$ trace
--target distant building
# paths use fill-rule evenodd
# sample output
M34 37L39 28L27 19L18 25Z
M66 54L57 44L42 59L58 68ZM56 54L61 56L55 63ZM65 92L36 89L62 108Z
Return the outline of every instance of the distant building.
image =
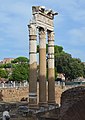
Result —
M85 62L82 63L85 65Z
M3 60L3 64L11 63L12 60L14 60L14 58L4 58Z
M0 60L0 64L3 64L3 62L4 61Z
M65 81L65 77L63 73L58 73L57 78L57 80Z
M6 81L6 79L5 78L1 78L0 76L0 83L5 83Z
M57 81L57 84L62 86L62 89L65 85L65 75L62 73L58 73L56 81Z

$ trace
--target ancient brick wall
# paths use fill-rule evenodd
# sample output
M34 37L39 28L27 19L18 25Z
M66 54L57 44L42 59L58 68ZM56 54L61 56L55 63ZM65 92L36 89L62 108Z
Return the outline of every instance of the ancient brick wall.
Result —
M29 91L29 87L20 87L16 88L0 88L0 101L8 102L12 102L12 101L16 102L17 101L21 101L21 99L26 98L28 97ZM55 95L56 101L59 105L60 103L61 95L64 90L65 92L65 89L61 89L61 87L57 86L55 88L56 93L55 91ZM37 89L38 95L39 93L39 87L38 85ZM38 102L39 100L39 95L38 97ZM48 93L47 91L47 95L48 96ZM49 98L47 97L47 99Z
M24 99L28 97L28 87L21 87L17 88L3 88L1 89L0 87L0 101L8 102L15 101L21 101L21 99L23 99L24 97Z

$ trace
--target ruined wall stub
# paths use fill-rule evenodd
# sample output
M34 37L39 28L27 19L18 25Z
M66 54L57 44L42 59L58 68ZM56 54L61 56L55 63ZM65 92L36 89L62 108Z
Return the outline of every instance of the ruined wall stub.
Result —
M48 35L48 85L49 83L48 88L48 103L51 104L55 104L55 91L54 72L54 41L53 34L54 36L54 27L53 22L54 16L58 14L59 13L54 12L50 9L48 10L44 8L46 7L40 6L33 6L32 9L32 13L33 17L31 21L30 20L29 29L29 39L30 37L29 44L30 42L33 44L30 44L30 48L33 48L32 49L33 52L31 52L31 49L30 50L29 48L30 53L29 57L30 61L30 76L29 83L30 87L29 92L29 104L33 105L37 103L36 97L35 95L37 91L35 90L37 90L36 81L37 83L36 78L36 69L34 70L35 72L32 72L31 68L33 68L33 67L34 61L36 64L36 49L35 51L32 46L36 46L36 42L35 42L37 37L36 36L38 33L36 33L37 31L37 29L35 33L34 35L34 30L32 34L31 29L30 25L31 26L35 26L32 28L38 29L38 30L39 34L39 105L43 106L43 105L47 104L46 95L46 32ZM33 60L30 58L35 58L34 60ZM36 65L35 66L34 68L36 68ZM31 63L32 61L32 65ZM33 77L34 75L35 77Z

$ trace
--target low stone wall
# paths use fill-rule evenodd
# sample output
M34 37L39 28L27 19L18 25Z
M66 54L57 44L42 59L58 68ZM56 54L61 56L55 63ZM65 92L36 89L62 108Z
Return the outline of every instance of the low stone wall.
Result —
M24 99L28 98L29 91L29 87L20 87L16 88L0 88L0 103L1 101L4 102L18 102ZM55 87L55 95L56 101L59 105L60 104L60 100L62 92L66 90L61 88L62 87L56 86ZM38 85L37 92L38 90L38 96L39 94L39 87ZM38 102L39 100L39 95L38 97ZM48 93L47 91L47 95L48 97Z
M25 100L28 96L28 87L20 87L16 88L0 88L0 101L7 102L13 102L11 101L16 102L20 101L24 98Z

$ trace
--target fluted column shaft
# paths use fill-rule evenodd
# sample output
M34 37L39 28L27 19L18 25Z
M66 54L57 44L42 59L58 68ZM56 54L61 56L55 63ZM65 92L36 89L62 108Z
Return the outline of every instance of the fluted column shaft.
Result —
M39 105L41 105L41 106L45 104L46 104L46 34L43 28L39 28Z
M29 83L29 105L32 106L36 105L37 103L37 58L36 53L37 55L36 48L36 41L37 37L36 33L37 35L36 28L35 23L34 25L33 23L29 25L29 64L30 68Z
M54 32L52 32L48 31L48 104L55 104L55 84L54 77L55 79L54 68Z

